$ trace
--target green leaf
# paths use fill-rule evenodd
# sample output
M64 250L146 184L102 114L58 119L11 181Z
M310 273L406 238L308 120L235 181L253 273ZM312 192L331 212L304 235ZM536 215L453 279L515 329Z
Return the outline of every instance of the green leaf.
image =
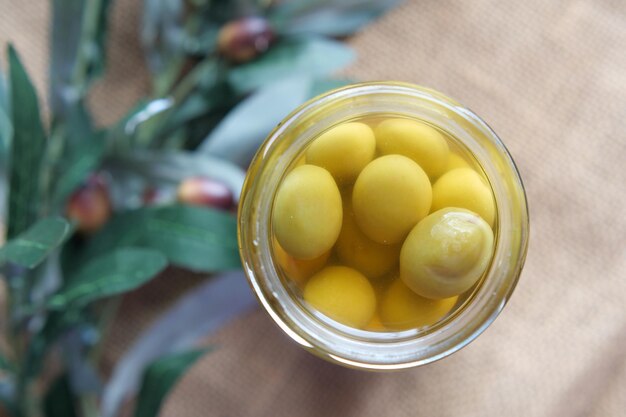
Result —
M86 2L82 0L52 0L51 44L50 53L50 100L51 110L55 119L64 115L70 103L78 98L77 91L72 86L82 28L83 18Z
M260 145L270 133L285 117L308 99L328 91L348 84L351 81L342 79L313 80L309 77L293 77L273 83L261 88L235 107L209 135L198 148L199 152L207 153L238 164L242 166L247 166Z
M53 217L40 220L27 230L16 237L8 241L0 250L0 264L7 262L11 262L26 268L32 269L41 263L53 250L57 248L71 235L72 229L71 225L64 219L59 217Z
M152 119L159 116L162 112L166 111L172 107L175 102L170 98L158 98L160 99L148 100L141 100L113 129L117 132L118 136L123 135L129 137L135 136L145 123L149 123Z
M183 148L187 150L195 150L203 141L206 137L208 132L212 131L222 120L237 102L234 101L226 106L214 110L206 114L187 123L176 132L174 132L182 137L178 139L175 137L168 138L168 144L173 143L174 146L168 146L171 148ZM181 145L176 147L174 140L178 140Z
M148 61L149 66L153 73L153 95L158 97L166 95L179 80L184 68L194 59L213 55L217 47L217 37L222 24L211 21L214 16L207 16L192 5L193 13L187 13L188 6L184 0L146 0L144 4L143 23L141 38ZM210 6L217 6L212 0Z
M160 139L156 141L158 145L163 142L162 138L169 135L178 128L186 127L192 122L208 115L223 114L229 111L241 98L223 78L221 67L208 58L194 69L176 88L173 94L177 105L167 112L167 117L158 129L152 129L152 135ZM147 139L143 139L144 144Z
M6 215L6 208L7 180L9 165L9 154L10 145L13 133L12 125L8 115L10 114L8 91L4 75L0 70L0 218L4 219Z
M185 8L182 0L144 0L144 12L142 16L141 39L142 45L146 53L149 66L152 72L156 74L161 72L173 61L178 62L181 54L180 40L183 34L183 30L182 25Z
M356 81L349 79L322 79L320 80L315 80L312 86L309 96L312 98L317 96L328 92L331 90L337 89L353 83Z
M0 70L0 112L9 113L9 98L6 79L4 74Z
M14 371L15 369L15 365L5 357L3 353L0 353L0 370L7 371Z
M93 0L86 3L86 7L83 19L82 31L77 58L77 66L74 84L83 85L87 85L104 72L106 53L107 21L108 21L109 11L112 0Z
M75 417L79 415L76 413L75 404L76 398L72 392L68 376L67 374L63 374L53 381L44 397L43 406L45 417Z
M306 34L314 34L334 37L347 36L352 34L390 9L401 3L401 0L346 0L339 2L326 0L312 2L304 1L294 1L286 2L273 13L272 20L278 28L280 33L287 36Z
M25 366L24 372L27 376L31 377L41 373L43 365L46 359L46 354L50 352L50 348L58 341L60 337L72 329L89 322L90 320L95 321L87 309L68 308L63 310L49 312L45 317L45 321L41 330L37 332L28 347L27 354L27 358L24 362Z
M9 147L10 140L12 136L12 129L11 122L9 119L10 110L9 101L9 94L4 74L0 70L0 166L2 167L6 166L4 161ZM4 169L0 169L0 171L4 171Z
M14 382L10 379L5 377L0 382L0 412L3 412L2 416L19 416L16 403L15 386Z
M89 77L88 81L92 80L103 73L104 69L106 53L106 39L107 35L109 11L113 0L100 0L88 2L87 17L88 21L83 29L83 38L81 41L81 47L84 48L84 53L86 64L87 73Z
M157 249L166 256L171 263L195 271L211 272L241 267L238 249L236 219L232 215L216 210L194 206L175 205L161 207L146 207L129 211L115 215L99 233L93 236L82 251L68 254L66 258L71 262L84 262L117 247L129 246Z
M135 143L143 147L149 146L162 148L171 135L179 129L186 127L196 119L210 115L223 113L231 108L240 98L225 79L223 65L214 57L208 57L193 68L176 86L169 97L162 99L169 102L168 107L142 122L134 135Z
M215 113L226 112L236 103L239 98L232 90L229 85L219 80L215 80L215 84L209 87L199 88L193 92L183 101L176 107L172 109L170 116L163 125L163 129L159 134L167 134L180 127L184 127L193 121L208 114Z
M117 122L107 130L106 141L108 142L109 148L119 152L133 147L138 132L143 124L158 116L162 112L172 106L174 100L168 99L159 99L151 100L141 99L136 103L134 107L130 110Z
M10 148L10 144L13 133L12 125L8 115L3 111L5 110L0 109L0 162L4 162L7 158L8 149ZM0 170L4 171L6 166L4 163L1 165L2 169Z
M91 83L104 72L104 68L108 13L112 0L93 0L86 2L82 0L53 0L51 63L51 105L54 121L65 119L68 108L75 103L83 99Z
M235 67L229 73L229 80L234 89L240 92L248 92L271 82L295 75L302 76L320 77L325 76L346 66L354 59L355 54L347 45L328 39L313 37L286 39L272 47L269 51L255 60L243 65Z
M13 128L13 138L10 156L11 168L9 179L10 192L9 196L8 225L7 238L12 238L29 227L38 218L39 205L41 201L40 178L40 171L46 143L46 136L41 122L39 107L35 90L14 48L9 46L8 54L10 67L11 113L11 120Z
M199 8L199 15L203 20L213 22L222 25L232 20L234 16L253 15L259 14L261 12L254 6L258 6L263 3L268 4L267 0L247 0L243 1L223 0L212 0L208 1L204 0L190 0L190 2Z
M203 142L198 151L226 159L243 166L249 163L258 147L277 124L288 114L307 99L312 85L312 80L308 77L295 77L273 83L263 87L243 101L231 111Z
M73 393L77 396L87 397L90 396L95 400L94 396L98 395L102 388L102 382L90 353L94 340L89 337L84 337L90 334L100 334L100 328L90 324L84 324L75 327L64 334L58 341L58 348L62 353L64 363L67 370L69 380ZM95 408L97 404L93 403L91 407Z
M169 392L184 373L200 358L211 349L202 349L187 352L174 354L162 357L150 365L144 374L142 386L138 396L134 417L156 417L163 401Z
M59 175L56 181L55 190L53 196L53 205L58 208L65 202L67 198L78 186L82 184L89 175L98 167L104 152L104 144L99 140L88 147L86 145L83 152L78 152L74 153L72 160L68 162L64 169Z
M55 130L55 139L64 144L61 154L53 158L56 166L56 175L53 181L52 203L55 208L60 209L69 195L80 185L84 182L88 175L98 167L104 152L104 133L95 131L90 117L83 103L79 101L69 105L65 122Z
M72 275L65 286L49 299L48 306L52 309L63 309L80 307L99 299L126 292L138 288L164 269L167 265L167 260L160 252L150 249L126 247L97 257L80 269L76 274Z
M0 218L4 219L6 210L6 198L8 181L7 180L9 165L9 156L10 142L13 134L11 122L2 109L0 109Z
M84 97L91 82L104 70L104 45L106 30L106 21L110 0L95 0L87 2L80 0L53 0L51 64L51 107L53 119L53 131L47 156L47 162L53 168L51 176L44 178L46 185L52 189L52 202L54 209L58 210L68 196L98 165L104 149L103 134L95 131L84 101Z
M152 324L136 336L133 343L116 362L115 366L101 396L101 413L103 417L117 416L120 407L127 398L135 395L139 388L141 376L148 365L156 359L164 355L192 348L200 341L217 331L243 312L251 309L258 305L242 270L236 270L212 276L176 300L176 303L153 320Z

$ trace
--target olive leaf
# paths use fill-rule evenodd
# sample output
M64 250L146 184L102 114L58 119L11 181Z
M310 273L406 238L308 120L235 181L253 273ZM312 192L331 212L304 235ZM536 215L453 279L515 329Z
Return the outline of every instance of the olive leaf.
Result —
M78 70L77 77L86 85L101 75L104 71L106 54L107 24L111 5L113 0L87 1L84 19L78 54Z
M14 364L2 353L0 353L0 370L4 370L5 371L10 370L14 370Z
M237 238L236 220L232 215L216 210L194 206L173 205L160 207L146 207L121 213L113 217L103 229L89 240L83 248L65 254L65 269L71 269L115 248L129 246L147 248L159 251L165 255L170 263L196 271L210 272L231 269L240 266Z
M73 309L82 307L93 301L132 290L142 285L164 269L167 265L167 259L160 252L150 249L125 247L96 257L70 276L65 285L47 301L48 308L55 310Z
M50 62L51 86L50 94L53 117L56 120L64 119L69 106L83 99L91 83L104 72L104 68L108 13L112 0L96 0L87 2L80 0L52 0L52 37Z
M305 34L315 34L334 37L349 36L390 9L398 5L403 0L344 0L340 2L325 0L312 2L300 0L296 1L284 2L275 12L272 16L272 21L282 35L291 36Z
M51 39L50 60L50 106L53 114L58 117L64 114L68 105L77 98L77 92L72 86L82 27L85 6L87 2L80 0L52 0L52 9Z
M144 99L139 100L120 120L106 130L105 140L111 153L122 153L126 152L130 149L141 147L153 140L155 124L164 122L161 119L171 110L175 103L171 97L166 98ZM140 143L140 137L148 141L145 143ZM144 130L151 130L146 135Z
M313 81L308 77L294 77L270 84L260 89L238 105L231 111L203 142L198 151L229 160L243 166L248 164L258 147L275 126L287 115L308 98Z
M212 349L206 348L182 353L177 353L165 356L157 360L149 366L144 375L141 389L139 393L135 410L134 417L157 417L159 409L163 401L169 392L184 373L199 359Z
M212 277L184 295L137 337L134 343L117 363L103 392L101 410L103 417L114 417L126 398L137 392L142 374L150 362L163 355L188 349L218 330L239 314L254 307L257 303L242 271L238 270L224 273Z
M263 141L280 122L285 117L308 99L349 83L349 80L341 79L314 80L309 77L292 77L268 85L261 88L244 100L232 110L199 146L198 151L231 161L242 166L247 166L260 145Z
M237 97L228 84L217 80L214 85L207 89L199 89L193 92L176 108L172 110L171 116L163 127L165 133L171 132L175 129L185 125L194 120L212 112L218 112L230 109L230 107L236 103ZM164 132L160 132L162 136Z
M26 229L35 221L38 216L41 200L40 173L46 142L46 136L41 121L38 101L35 90L14 48L10 45L8 51L10 74L10 96L11 108L10 119L13 129L13 137L11 142L9 184L10 189L8 209L8 223L7 238L12 238Z
M74 327L61 336L58 342L68 373L69 381L73 392L76 396L99 394L102 389L102 380L94 363L89 357L90 346L92 343L87 335L97 332L98 328L90 323L84 323Z
M166 148L168 144L168 140L178 129L185 128L196 119L213 114L223 114L239 100L238 96L224 78L224 68L215 57L208 57L193 68L176 86L168 96L163 99L168 101L168 106L141 124L134 135L134 142L141 147Z
M54 250L64 243L67 238L71 235L72 229L71 225L64 219L59 217L44 218L22 233L9 241L0 249L0 265L8 261L26 268L32 269L38 265Z
M24 374L28 376L34 376L41 372L46 357L46 353L56 344L59 338L71 330L88 322L93 319L90 311L86 308L69 308L62 310L54 310L47 313L44 318L43 326L35 335L28 347L27 354L27 360L24 361Z
M332 90L340 88L355 82L354 80L345 78L335 78L331 79L321 79L315 80L313 84L309 95L311 98L328 92Z
M153 73L157 75L162 74L171 61L181 62L177 59L181 54L181 39L183 35L183 15L185 8L182 0L145 0L140 36L142 45L146 54L149 67Z
M13 416L18 415L18 408L15 400L15 396L16 388L14 383L8 378L3 378L0 382L0 407L2 407L6 415Z
M10 121L4 110L0 109L0 218L5 218L6 208L7 180L9 164L8 155L9 151L10 141L12 137L12 126Z
M4 73L0 70L0 113L4 112L5 114L9 114L9 97L8 93L7 84Z
M300 37L296 38L288 38L278 43L262 56L248 63L232 68L227 77L234 89L242 93L246 93L269 83L295 75L302 76L321 77L326 76L348 65L354 58L355 54L348 46L336 41L319 37Z
M43 408L45 417L74 417L78 416L75 403L76 398L71 388L68 376L67 374L62 374L55 379L50 385L44 397L43 404Z
M131 137L135 136L145 123L149 123L152 119L158 116L163 112L171 108L174 104L174 100L170 98L157 98L159 99L147 100L142 100L119 122L115 126L111 128L111 134L118 137L120 136ZM122 137L121 139L126 139Z
M4 162L0 165L0 171L6 171L6 164L4 163L7 158L13 133L12 125L8 115L4 110L0 109L0 162Z
M9 94L8 96L7 86L4 74L0 70L0 218L4 218L6 209L7 178L8 172L8 161L10 144L13 133L11 122L9 118L10 111L9 104Z
M89 115L82 101L69 104L65 123L57 127L53 135L55 142L52 146L62 143L62 149L57 150L62 154L55 156L51 162L56 167L55 176L51 179L52 197L52 206L61 211L61 206L73 191L86 180L89 174L95 170L99 165L104 153L104 132L96 131Z

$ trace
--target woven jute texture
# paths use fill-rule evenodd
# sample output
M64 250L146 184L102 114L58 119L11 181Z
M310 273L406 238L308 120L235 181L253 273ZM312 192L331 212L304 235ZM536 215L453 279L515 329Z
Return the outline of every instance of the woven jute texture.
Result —
M395 79L430 86L456 98L482 116L503 139L516 160L527 189L531 219L531 238L526 266L513 298L495 323L472 344L443 361L413 370L382 374L354 371L324 362L296 347L260 309L240 318L206 342L219 344L219 349L201 360L180 382L166 401L161 416L257 416L268 417L349 416L370 417L391 416L623 416L626 411L626 124L626 6L622 0L432 1L410 0L350 40L360 57L347 73L360 80ZM115 120L127 110L148 84L137 39L139 1L117 0L109 57L110 71L90 101L104 124ZM145 288L127 296L105 351L105 372L156 313L199 278L169 271ZM0 43L15 41L39 86L46 84L47 2L0 0Z

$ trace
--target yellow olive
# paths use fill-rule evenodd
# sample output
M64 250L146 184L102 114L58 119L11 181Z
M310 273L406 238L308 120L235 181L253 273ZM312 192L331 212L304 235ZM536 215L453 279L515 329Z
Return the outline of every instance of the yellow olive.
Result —
M381 320L378 314L374 314L374 315L366 327L366 330L375 331L385 331L386 329Z
M302 285L310 277L324 267L330 255L330 250L320 256L312 259L298 259L293 257L286 252L274 238L273 244L274 252L274 256L278 264L282 269L286 276L297 284Z
M382 297L380 311L380 316L382 324L387 328L397 330L404 330L423 327L434 324L448 314L454 306L458 297L454 297L437 300L434 300L422 297L416 294L403 283L401 279L396 279Z
M376 310L376 298L375 293L367 278L354 269L342 266L330 266L315 274L308 282L304 290L304 300L325 315L343 324L357 328L364 328L371 320Z
M373 158L375 153L376 143L373 131L369 126L363 123L353 122L337 125L316 138L306 151L306 162L327 169L339 184L353 183L360 172Z
M383 121L375 128L376 144L379 151L384 155L393 154L398 154L406 156L417 162L430 178L436 178L444 172L448 164L449 147L447 141L439 131L424 123L408 119L395 118Z
M446 208L431 214L418 223L408 235L402 247L400 258L400 276L403 282L416 293L427 298L439 299L461 294L471 288L484 273L490 262L493 253L494 239L492 229L480 216L467 210L458 208Z
M456 153L452 152L449 154L448 163L445 172L458 168L469 168L470 166L467 161L458 154Z
M400 244L390 245L386 245L375 242L370 239L361 231L356 223L352 209L351 196L348 192L343 200L343 221L342 228L336 243L335 249L340 260L346 265L355 268L371 279L379 278L393 268L398 262L400 250Z
M429 212L432 199L432 191L429 179L420 166L410 159L400 155L388 155L376 159L366 166L358 177L353 189L352 201L356 222L365 235L376 242L384 244L393 244L401 242L413 226Z
M446 173L435 182L432 189L433 195L431 213L446 207L455 207L464 208L474 212L481 216L491 227L493 227L495 218L495 204L492 192L486 182L477 172L470 168L457 168Z
M342 219L342 207L341 196L337 186L331 175L325 169L311 165L302 165L294 169L288 174L280 185L276 195L272 217L275 236L282 248L293 257L300 259L312 259L320 256L331 249L335 242L341 229Z

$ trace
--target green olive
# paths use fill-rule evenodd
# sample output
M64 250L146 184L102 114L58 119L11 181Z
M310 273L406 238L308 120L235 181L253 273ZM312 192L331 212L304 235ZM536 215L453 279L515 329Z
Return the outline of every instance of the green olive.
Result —
M386 120L376 126L375 131L377 148L383 155L396 154L407 156L420 165L420 166L432 180L445 172L448 163L449 147L447 141L439 131L424 123L415 120L395 118Z
M470 166L468 162L462 157L458 154L453 152L451 152L449 156L447 166L445 171L447 172L457 168L469 168Z
M371 279L375 279L380 277L391 270L398 262L401 244L390 245L386 245L375 242L368 238L359 228L355 220L352 208L351 197L351 193L347 193L343 200L343 222L341 231L336 243L335 249L340 260L346 265L355 268Z
M275 237L282 248L293 257L300 259L312 259L320 256L331 249L338 237L342 222L342 207L341 196L337 186L331 175L325 169L311 165L301 165L292 170L285 178L280 185L275 198L272 218Z
M287 253L280 245L276 239L273 239L274 258L287 277L298 285L303 285L308 278L325 266L330 255L330 251L325 252L321 256L311 259L297 259Z
M363 123L352 122L337 125L316 138L306 151L306 162L327 169L339 184L346 184L353 183L363 168L374 158L376 143L373 131L369 126Z
M373 318L376 308L376 298L374 290L365 276L353 269L342 266L329 266L311 277L304 290L304 298L307 303L327 316L343 324L357 328L364 328Z
M414 225L429 213L432 199L432 189L428 177L418 164L406 157L399 155L388 155L376 159L366 166L358 177L353 189L352 201L356 222L365 235L376 242L389 245L401 242Z
M477 172L470 168L458 168L450 171L441 176L434 184L432 189L433 197L431 211L433 212L446 207L460 207L474 212L481 216L492 228L495 220L495 204L492 192L486 182Z
M458 297L453 297L437 300L425 298L418 295L405 285L401 279L395 279L383 296L381 301L380 312L380 319L385 328L396 330L404 330L432 325L437 322L449 313L456 303Z
M426 298L439 299L461 294L473 286L485 272L492 258L494 243L494 236L491 228L480 216L467 210L458 208L447 208L432 213L417 224L409 234L402 247L400 257L400 276L403 282L416 293Z

